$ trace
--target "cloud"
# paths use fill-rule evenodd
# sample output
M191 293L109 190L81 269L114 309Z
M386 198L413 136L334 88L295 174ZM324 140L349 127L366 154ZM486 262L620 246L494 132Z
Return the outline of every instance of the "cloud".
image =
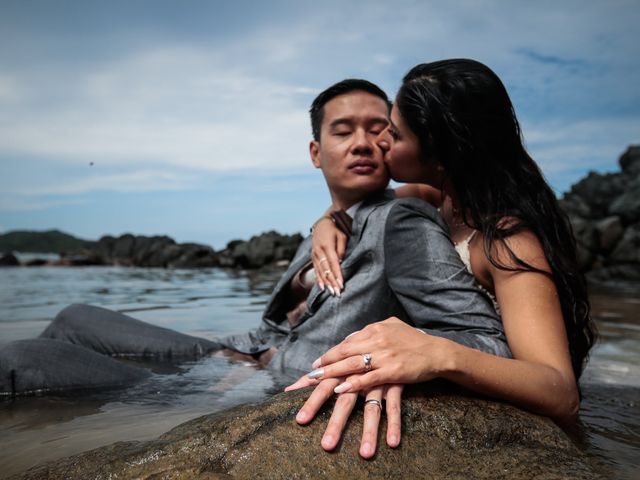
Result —
M23 212L43 210L47 210L52 208L76 205L80 205L86 202L84 199L39 199L24 197L23 196L7 195L3 192L0 196L0 212Z
M510 89L532 153L550 175L565 172L579 164L585 168L605 168L615 157L607 157L637 139L638 124L640 69L633 60L640 54L634 32L640 19L634 1L605 4L564 3L558 6L505 2L458 2L450 4L408 0L395 3L367 2L366 6L335 1L304 7L282 1L267 12L268 23L253 9L245 19L246 2L223 8L184 11L176 21L166 15L158 25L144 21L144 29L104 8L91 19L98 24L49 24L43 17L31 25L5 19L0 38L0 159L36 157L52 167L86 166L89 161L106 168L101 174L75 174L63 182L39 178L40 172L22 176L19 182L5 181L11 189L27 195L80 195L95 191L121 191L184 190L200 184L203 176L236 172L305 172L309 170L307 144L310 137L307 109L315 94L332 82L353 75L372 79L393 95L402 75L415 63L447 57L473 57L492 65ZM32 21L36 11L21 16L21 22ZM153 16L160 19L163 6L156 7ZM266 179L283 189L285 181ZM203 28L210 20L217 28ZM65 22L62 13L55 20Z
M4 112L4 127L0 132L0 143L5 154L36 156L64 162L85 162L89 159L118 164L135 162L149 162L209 170L231 170L239 168L280 168L296 163L299 157L306 154L306 140L308 136L306 101L312 89L303 85L290 85L232 70L211 59L210 53L194 48L166 48L140 53L88 71L74 72L70 75L61 74L54 84L61 82L68 86L61 92L56 92L60 87L52 86L53 91L46 92L38 79L17 77L14 82L24 84L33 103L44 103L38 97L59 98L58 102L29 111L20 106Z

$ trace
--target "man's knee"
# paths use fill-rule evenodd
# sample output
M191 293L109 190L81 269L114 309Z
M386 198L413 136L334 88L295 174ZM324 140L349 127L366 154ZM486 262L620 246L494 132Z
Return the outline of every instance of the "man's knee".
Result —
M63 332L69 332L74 331L86 324L86 319L91 317L93 312L99 307L83 304L73 304L66 307L58 313L54 319L44 331L40 335L41 338L57 338L63 336Z

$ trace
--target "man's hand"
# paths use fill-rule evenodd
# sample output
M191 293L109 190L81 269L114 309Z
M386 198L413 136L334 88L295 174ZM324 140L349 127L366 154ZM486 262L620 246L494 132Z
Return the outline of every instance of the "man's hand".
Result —
M386 399L387 425L386 443L389 447L394 448L399 445L401 436L401 396L404 385L382 385L373 388L366 393L365 398L363 429L359 454L364 458L372 458L376 453L378 429L383 407L382 402ZM334 378L320 381L311 379L305 376L284 390L289 391L316 384L316 387L296 416L296 420L299 424L304 425L312 421L324 403L333 396L335 387L343 381L355 381L358 375L354 375L347 378ZM333 450L338 444L348 419L357 401L357 393L349 392L339 395L335 403L333 412L321 441L322 448L328 451Z

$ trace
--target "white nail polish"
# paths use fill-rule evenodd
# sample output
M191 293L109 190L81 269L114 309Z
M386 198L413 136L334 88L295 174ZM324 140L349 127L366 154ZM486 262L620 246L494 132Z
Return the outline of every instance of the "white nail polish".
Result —
M323 376L324 374L324 369L322 368L318 368L314 370L307 375L309 379L317 379Z
M337 386L334 390L334 393L339 394L343 393L351 389L352 385L350 383L346 382L342 384Z

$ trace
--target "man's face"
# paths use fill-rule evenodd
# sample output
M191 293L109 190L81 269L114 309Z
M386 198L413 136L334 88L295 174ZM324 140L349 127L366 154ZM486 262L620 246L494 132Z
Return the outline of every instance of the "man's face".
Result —
M375 142L388 125L388 109L384 100L367 92L356 90L333 98L324 105L324 113L320 133L320 140L311 142L310 149L311 158L314 165L322 170L336 206L346 208L366 198L369 194L383 190L388 185L389 177L383 159L384 153Z

